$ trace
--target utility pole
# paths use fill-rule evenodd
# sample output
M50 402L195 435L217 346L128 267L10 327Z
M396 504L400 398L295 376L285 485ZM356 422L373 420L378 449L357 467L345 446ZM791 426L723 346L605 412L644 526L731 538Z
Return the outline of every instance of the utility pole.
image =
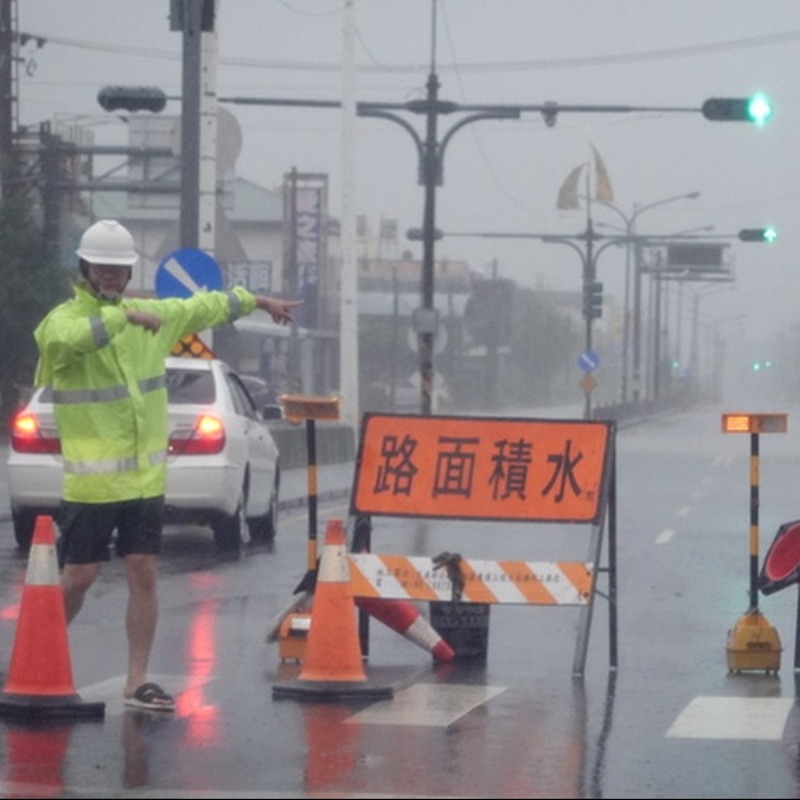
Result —
M209 104L214 105L215 88L213 78L216 65L205 63L212 55L210 47L215 32L216 0L170 0L170 29L182 32L181 181L180 228L180 241L182 248L201 248L201 232L204 248L213 254L214 246L213 234L216 220L216 178L215 161L216 139L216 108L212 107L209 114ZM210 211L207 201L210 179L212 200ZM214 151L210 159L207 145L213 146ZM203 161L201 182L201 154ZM201 220L201 207L204 213Z
M14 28L16 23L16 0L0 0L0 196L6 198L12 193L14 184L13 180L16 169L16 162L14 150L15 114L16 102L14 80L17 64L16 32Z
M356 86L356 28L354 0L345 0L344 7L342 58L342 135L341 144L343 185L342 190L341 241L339 373L342 396L342 422L356 430L359 423L359 378L358 374L359 354L358 327L358 275L356 245L356 124L357 119L355 90Z

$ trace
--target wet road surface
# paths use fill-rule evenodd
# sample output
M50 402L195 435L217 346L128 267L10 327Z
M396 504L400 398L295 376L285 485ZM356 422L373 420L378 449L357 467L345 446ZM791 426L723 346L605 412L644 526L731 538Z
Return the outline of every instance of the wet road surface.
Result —
M125 641L122 623L125 595L117 564L111 565L69 632L76 685L84 702L105 702L103 720L23 725L0 719L0 797L591 797L797 797L800 784L800 733L794 672L795 589L764 598L763 611L781 633L784 650L779 674L727 671L725 653L726 633L747 607L748 453L746 437L726 439L720 435L717 410L671 417L619 436L619 668L609 669L609 617L606 599L596 601L585 673L579 680L571 673L580 609L515 606L491 607L486 658L436 665L425 650L373 621L366 670L372 684L392 687L390 699L340 702L275 699L274 688L296 678L303 665L278 658L278 645L264 642L266 625L290 600L306 568L306 520L300 507L284 514L274 547L247 547L238 558L220 559L208 537L186 529L170 537L162 562L161 616L151 675L179 698L175 714L124 711L121 696ZM574 558L586 554L583 528L530 530L484 523L412 525L389 520L377 529L374 549L438 552L453 545L475 557ZM797 444L794 435L762 442L762 544L768 544L778 524L796 514ZM0 672L8 662L25 562L6 549L0 557ZM345 505L325 504L319 519L347 514Z

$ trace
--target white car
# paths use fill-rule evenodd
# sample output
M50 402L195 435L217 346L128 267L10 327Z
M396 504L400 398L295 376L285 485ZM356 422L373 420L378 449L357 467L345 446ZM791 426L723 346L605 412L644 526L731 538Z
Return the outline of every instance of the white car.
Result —
M280 482L279 452L266 420L281 419L282 411L278 404L258 408L239 376L224 360L170 356L166 361L167 373L169 428L168 471L164 521L166 525L183 523L210 526L219 549L237 549L247 533L253 542L269 541L275 536ZM8 462L9 495L16 543L23 550L29 549L37 514L55 515L61 498L62 464L49 387L36 390L28 403L17 413L13 421Z

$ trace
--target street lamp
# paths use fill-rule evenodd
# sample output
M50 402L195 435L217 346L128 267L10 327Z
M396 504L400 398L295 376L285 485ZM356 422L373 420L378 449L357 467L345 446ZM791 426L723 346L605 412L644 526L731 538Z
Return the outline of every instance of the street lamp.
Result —
M707 284L696 288L693 292L692 323L691 332L690 359L690 368L692 379L697 387L699 379L699 307L701 299L722 291L732 291L735 287L728 285L711 285ZM739 319L742 315L738 315L734 318Z
M631 264L633 268L633 329L630 336L623 334L625 353L623 357L623 388L622 401L627 402L627 351L626 342L632 338L632 363L633 401L638 404L641 399L641 292L640 243L634 239L632 263L629 256L631 245L629 241L626 257L626 288L629 284ZM635 221L644 213L655 208L684 199L697 199L700 195L699 190L669 197L641 206L634 205L632 214L628 217L618 209L614 209L624 218L628 237L635 238ZM625 323L627 326L628 311L626 305Z
M431 69L428 77L426 100L405 103L405 110L426 115L426 135L424 141L406 120L374 104L357 105L358 116L369 116L388 120L397 123L413 137L419 156L419 181L424 187L424 204L422 228L423 255L421 269L421 305L414 317L414 326L418 336L421 398L421 415L431 415L434 384L433 357L434 338L439 324L434 298L435 241L442 235L435 228L436 188L443 184L443 159L446 146L456 131L473 122L491 119L515 119L520 117L520 109L491 107L469 114L453 125L439 141L438 136L438 115L460 110L459 105L438 100L439 81L435 69L435 61L432 54Z
M621 388L621 402L626 403L628 399L628 390L630 342L632 337L634 342L634 401L639 403L639 392L638 387L641 352L640 334L641 324L641 281L639 267L639 243L635 237L635 223L639 216L649 210L673 202L684 199L697 199L700 195L700 191L695 191L666 198L641 206L634 205L632 214L628 215L612 202L600 199L595 202L615 212L623 220L625 234L627 238L625 259L623 337ZM631 311L630 306L631 284L631 268L633 264L635 271L633 291L634 297L634 310L633 335L631 335ZM632 251L636 258L632 259Z
M711 399L717 401L721 399L724 393L725 377L725 350L725 341L720 334L720 327L726 323L740 322L746 319L746 314L742 313L711 320L710 324L712 329L711 346Z
M683 298L683 294L681 287L682 282L679 277L676 296L676 307L675 316L676 330L675 334L676 354L678 362L681 362L681 358L683 353L683 332L682 328L683 316L683 310L682 306ZM706 225L678 232L672 235L678 237L687 236L695 233L710 232L715 229L715 225Z

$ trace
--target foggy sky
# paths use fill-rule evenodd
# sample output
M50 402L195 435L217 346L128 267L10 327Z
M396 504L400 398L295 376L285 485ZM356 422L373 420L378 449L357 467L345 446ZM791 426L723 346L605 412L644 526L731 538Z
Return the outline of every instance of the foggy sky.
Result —
M444 184L437 192L437 227L447 232L538 232L572 234L585 229L585 211L558 211L557 192L570 170L588 158L590 143L598 149L610 174L616 207L629 217L634 208L698 190L702 197L667 204L639 215L638 232L670 234L711 224L722 235L771 224L780 232L775 245L732 243L737 279L733 289L694 284L684 288L684 304L698 291L704 320L715 321L734 336L762 340L798 326L798 192L800 5L796 0L553 0L439 0L435 44L431 32L431 0L355 0L357 27L357 99L396 103L423 97L434 48L441 98L464 104L621 104L698 109L699 113L562 114L552 129L534 112L516 121L488 121L469 125L452 136L444 157ZM34 126L55 116L92 123L97 144L124 142L125 126L98 108L96 92L106 84L157 85L174 97L181 92L181 35L168 29L169 0L20 0L19 29L48 39L41 49L31 42L22 49L19 93L20 123ZM218 95L341 100L342 0L220 0ZM337 216L341 205L341 114L334 110L228 106L242 127L243 143L236 173L269 188L277 188L288 170L330 174L331 212ZM386 120L357 120L357 208L376 228L382 216L398 220L400 231L421 226L423 193L417 182L417 154L409 134ZM571 248L528 240L446 238L437 244L437 255L468 260L473 270L489 272L495 258L499 274L527 284L579 290L582 262ZM760 89L775 105L774 119L766 127L705 121L698 108L708 96L748 96ZM623 301L624 252L610 247L598 260L599 279ZM622 215L593 206L594 221L620 225ZM440 139L458 118L439 118ZM424 119L408 115L409 122L424 136ZM180 114L180 104L170 101L166 113ZM420 257L419 244L400 243Z

